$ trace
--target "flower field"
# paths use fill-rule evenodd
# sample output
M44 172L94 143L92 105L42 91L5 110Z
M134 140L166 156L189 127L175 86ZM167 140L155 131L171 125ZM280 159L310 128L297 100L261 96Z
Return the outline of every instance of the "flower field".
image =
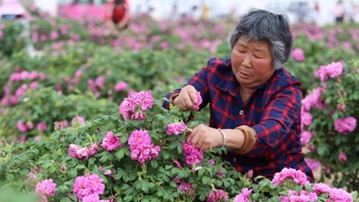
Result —
M0 202L23 201L79 202L156 201L311 201L358 201L359 179L358 143L359 93L359 25L347 24L336 26L316 27L312 25L292 25L292 32L295 39L291 57L284 67L301 80L303 89L301 143L306 151L306 161L317 174L315 183L307 182L305 173L289 168L284 169L271 180L262 177L252 178L253 173L239 174L230 164L221 161L221 154L227 152L225 148L215 148L203 153L186 142L186 132L199 124L207 124L209 117L208 110L184 112L172 107L168 110L161 107L167 93L179 87L204 66L209 57L230 57L230 47L226 36L237 21L230 19L196 21L187 17L176 21L156 21L145 15L136 17L128 28L120 32L108 24L86 20L78 21L50 17L36 10L31 10L34 19L30 23L30 37L18 37L25 30L20 24L5 22L0 23L0 127ZM29 40L41 54L29 54L25 47ZM192 114L195 119L187 119Z

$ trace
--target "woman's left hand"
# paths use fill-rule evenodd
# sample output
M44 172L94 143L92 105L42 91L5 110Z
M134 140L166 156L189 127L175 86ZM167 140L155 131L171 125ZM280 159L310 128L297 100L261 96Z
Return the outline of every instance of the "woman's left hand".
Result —
M205 125L201 124L190 131L188 138L190 139L192 145L197 148L203 151L205 151L211 148L218 147L222 145L223 139L222 134L217 129L209 127Z

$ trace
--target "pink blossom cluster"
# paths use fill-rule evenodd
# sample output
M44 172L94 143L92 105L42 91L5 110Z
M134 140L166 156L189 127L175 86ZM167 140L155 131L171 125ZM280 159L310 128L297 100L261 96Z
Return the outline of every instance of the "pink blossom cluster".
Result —
M81 147L78 145L74 144L70 144L69 147L69 151L68 151L70 156L74 158L85 160L89 159L92 156L98 153L99 150L98 145L99 144L95 143L86 148Z
M131 133L129 138L128 143L130 146L131 156L132 160L136 160L140 162L141 166L143 166L145 162L158 157L160 151L160 147L152 144L150 135L149 135L147 130L136 130Z
M353 117L347 117L343 119L339 118L334 122L334 129L338 132L342 134L347 134L355 130L357 122L357 120Z
M35 193L40 195L41 197L41 202L47 202L47 196L53 196L55 192L56 186L52 179L48 179L37 183L35 189Z
M12 95L10 90L10 86L5 86L4 89L5 93L3 99L2 97L1 102L4 106L15 105L17 104L19 99L23 96L28 89L30 89L32 90L38 87L38 82L34 81L29 86L26 84L24 84L20 86L15 90L15 94L13 95Z
M15 81L32 80L41 79L41 80L45 79L45 77L44 73L40 72L32 71L30 72L26 71L22 71L20 72L16 72L10 75L10 80L11 82Z
M344 190L343 189L333 188L329 191L329 197L332 201L339 202L353 202L353 198L352 198L351 194L350 194Z
M313 172L314 172L320 169L321 167L321 162L310 158L305 158L305 160L306 162Z
M249 199L249 197L252 191L252 190L253 189L243 188L240 194L239 194L234 198L233 202L250 202Z
M201 96L200 92L196 91L197 103L196 102L193 106L194 109L198 111L200 107L200 105L202 102L203 101Z
M105 136L102 142L102 144L101 146L107 151L111 151L116 149L117 148L122 146L120 142L120 137L114 135L112 131L109 131Z
M60 130L68 126L68 122L66 121L63 121L59 122L55 122L54 125L55 130Z
M183 154L185 158L187 164L192 167L196 164L202 162L203 158L203 152L200 150L194 147L190 142L190 140L185 141L182 146L183 152Z
M344 152L340 152L338 156L338 160L341 162L346 162L347 161L347 157L345 153Z
M302 101L302 111L310 111L313 106L317 107L319 109L323 109L325 108L325 104L324 103L321 99L321 95L324 91L324 89L319 87L314 89L313 88L312 92L307 95Z
M47 127L46 123L42 122L41 122L39 123L38 123L36 128L37 128L38 131L42 131L42 132L46 131Z
M105 89L105 78L104 76L101 76L97 77L94 81L93 79L89 79L87 83L88 83L88 89L92 92L94 93L96 98L99 98L101 94L100 91Z
M195 194L195 191L191 183L182 183L184 182L180 183L179 188L182 194L188 195L192 195Z
M280 199L281 202L285 202L300 201L305 201L309 202L312 201L316 201L318 200L318 196L314 193L309 192L305 190L302 190L299 195L296 191L292 190L289 190L288 192L288 196L281 196Z
M128 84L126 82L122 81L120 82L118 82L114 87L115 91L118 92L125 90L128 86Z
M302 127L305 126L310 126L312 122L313 116L308 112L302 112L301 115L301 119Z
M299 193L293 190L289 190L287 196L282 196L280 197L281 201L285 202L300 201L318 201L318 197L319 197L323 194L327 194L328 196L327 202L353 202L353 198L352 197L349 193L342 189L335 188L331 188L327 185L322 183L318 183L313 185L313 189L311 193L305 190L303 190Z
M305 57L304 51L300 48L295 48L292 52L291 54L294 59L298 62L300 62L304 61Z
M44 180L36 184L35 191L35 193L43 195L46 195L53 196L55 192L56 186L52 179L46 179L48 180Z
M215 190L210 192L208 197L206 201L209 202L215 202L222 201L220 202L228 201L228 193L222 190Z
M82 176L76 177L75 182L73 185L73 191L79 199L83 200L86 196L88 200L89 201L90 197L89 199L90 194L93 198L94 194L96 195L103 194L104 192L105 186L103 183L103 179L101 179L97 174L93 174L89 176Z
M174 135L178 135L183 132L184 132L186 128L186 124L182 122L178 123L171 123L167 125L166 133L169 135L174 134Z
M87 196L83 197L82 202L110 202L110 200L100 200L100 198L98 194L94 193L95 194L91 194Z
M17 123L17 127L20 132L24 132L23 133L28 131L29 130L33 129L34 125L31 121L27 122L26 123L21 120L18 120Z
M321 82L325 82L329 78L335 78L341 75L343 71L343 63L341 62L332 62L332 63L325 66L321 66L320 69L319 69L315 71L315 75L320 78Z
M17 125L18 130L23 133L33 129L34 127L34 126L33 122L30 121L25 123L21 120L18 120ZM38 131L42 131L40 132L46 131L47 128L46 123L42 122L38 123L36 127Z
M307 175L301 171L290 168L283 168L282 171L275 174L272 180L272 183L279 186L282 183L290 179L296 183L300 185L303 185L311 183L307 180Z
M122 115L125 120L131 119L140 120L144 120L145 118L144 113L145 113L147 109L151 108L154 103L154 100L152 96L152 91L140 91L142 92L137 92L132 94L128 97L126 97L119 107L119 111Z
M71 122L72 126L76 126L74 125L79 124L81 125L85 124L85 118L81 116L77 116L73 117L73 118Z
M307 131L305 131L305 130L301 132L300 136L301 136L300 140L302 145L305 145L309 143L312 137L312 136L311 132Z
M4 106L15 105L18 103L18 99L23 96L23 95L28 89L32 90L36 89L39 85L37 81L34 80L38 79L42 79L41 80L45 79L45 75L41 72L31 71L33 72L23 71L19 70L19 67L17 71L10 76L9 82L4 88L4 95L1 99L1 102ZM19 82L24 80L28 80L32 81L29 85L25 84L23 84L16 89L14 96L11 92L11 84L14 82Z

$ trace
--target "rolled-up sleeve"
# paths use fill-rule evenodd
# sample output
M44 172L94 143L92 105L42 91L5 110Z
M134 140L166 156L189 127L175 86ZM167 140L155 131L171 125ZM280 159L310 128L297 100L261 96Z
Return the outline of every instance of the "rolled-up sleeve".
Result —
M286 138L285 139L286 135L290 135L290 130L294 122L298 123L298 119L300 119L301 95L301 88L300 83L295 83L291 85L286 87L279 91L267 105L260 123L256 125L252 126L257 135L257 140L254 146L251 151L246 154L252 156L263 155L263 153L271 152L272 150L280 144L290 144L293 142L293 138L297 138L296 135L291 134L292 135L290 138ZM284 139L288 141L284 143Z

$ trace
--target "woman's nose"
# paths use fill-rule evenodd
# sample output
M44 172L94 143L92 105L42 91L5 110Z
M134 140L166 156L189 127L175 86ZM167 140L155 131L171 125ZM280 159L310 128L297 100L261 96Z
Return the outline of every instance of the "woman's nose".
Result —
M243 58L242 64L241 65L247 68L251 68L251 60L249 55L247 54L245 54Z

